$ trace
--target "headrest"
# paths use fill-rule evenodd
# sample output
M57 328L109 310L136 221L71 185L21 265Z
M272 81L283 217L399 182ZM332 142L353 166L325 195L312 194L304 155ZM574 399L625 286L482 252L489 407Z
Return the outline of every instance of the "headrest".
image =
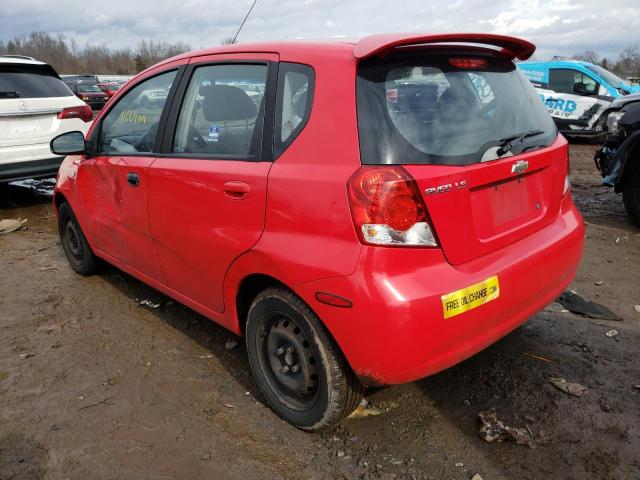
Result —
M203 105L203 114L207 121L231 121L246 120L255 118L257 114L257 108L245 91L238 87L227 85L210 85L200 87L200 93L204 96Z
M438 99L438 86L434 84L402 84L397 86L398 92L397 109L401 112L420 112L426 109L435 107Z

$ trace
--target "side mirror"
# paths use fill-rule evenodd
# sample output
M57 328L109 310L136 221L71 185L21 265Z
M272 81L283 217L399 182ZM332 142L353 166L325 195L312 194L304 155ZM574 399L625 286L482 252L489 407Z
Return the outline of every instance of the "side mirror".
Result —
M582 95L589 95L594 94L597 92L598 88L598 84L586 84L583 82L577 82L576 84L575 82L573 89L574 93ZM591 86L594 88L589 88Z
M79 131L72 131L60 135L51 140L50 147L51 152L57 155L64 155L85 154L86 152L85 139L83 133Z
M582 82L577 82L579 83L575 83L573 89L574 93L583 95L588 93L587 90L586 85Z

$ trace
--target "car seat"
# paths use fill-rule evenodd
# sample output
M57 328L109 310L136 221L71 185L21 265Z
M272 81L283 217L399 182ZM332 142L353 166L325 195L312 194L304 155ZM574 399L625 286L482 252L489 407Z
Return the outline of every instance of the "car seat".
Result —
M217 141L207 141L203 153L211 153L249 155L258 109L247 93L239 87L228 85L215 85L202 86L199 91L203 97L202 106L202 113L206 121L212 126L218 126L219 130Z

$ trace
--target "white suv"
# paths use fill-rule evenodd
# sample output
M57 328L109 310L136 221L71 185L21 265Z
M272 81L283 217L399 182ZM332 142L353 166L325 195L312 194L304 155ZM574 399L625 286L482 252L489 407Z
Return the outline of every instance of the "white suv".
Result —
M50 65L35 60L29 57L0 55L0 183L29 178L43 178L55 176L64 157L52 155L49 148L50 140L60 134L70 131L78 130L86 133L92 119L92 109L73 94Z

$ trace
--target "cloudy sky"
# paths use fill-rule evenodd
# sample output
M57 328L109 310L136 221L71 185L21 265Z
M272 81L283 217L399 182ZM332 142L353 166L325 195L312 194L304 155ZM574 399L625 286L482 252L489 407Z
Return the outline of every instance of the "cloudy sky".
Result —
M374 33L408 31L433 32L477 31L506 34L524 37L538 45L537 58L543 59L555 55L568 55L586 50L594 50L602 55L615 56L626 46L640 44L640 0L465 0L257 0L257 4L239 37L239 42L260 41L279 39L335 37L359 37ZM170 42L183 41L196 48L219 44L222 39L233 35L253 0L109 0L98 2L83 0L0 0L0 39L5 40L34 31L62 33L69 38L74 38L81 44L106 45L113 48L134 45L142 38Z

